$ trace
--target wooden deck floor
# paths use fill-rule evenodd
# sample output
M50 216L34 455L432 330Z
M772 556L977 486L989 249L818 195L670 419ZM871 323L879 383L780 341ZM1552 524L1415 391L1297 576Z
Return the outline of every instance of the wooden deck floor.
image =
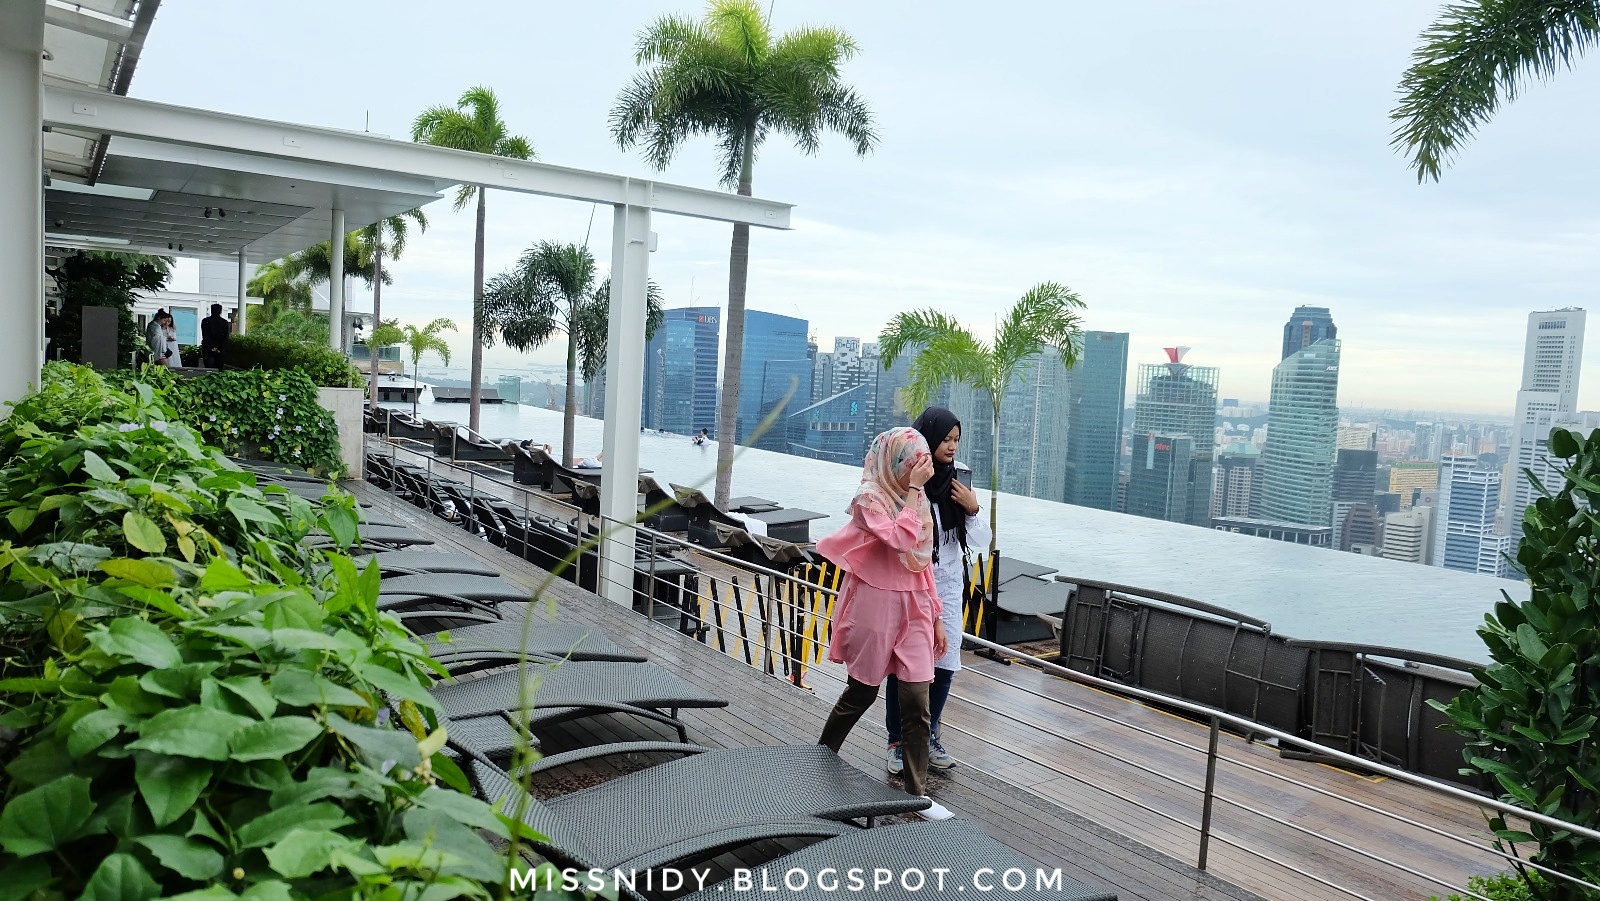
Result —
M1417 789L1307 762L1280 759L1274 749L1224 734L1208 873L1195 869L1207 733L1200 724L1063 680L1026 665L1006 666L969 655L945 715L945 744L963 765L933 778L933 795L1006 845L1078 882L1107 887L1128 899L1321 898L1422 899L1449 893L1443 886L1334 844L1347 844L1461 885L1466 875L1500 869L1493 855L1440 835L1483 837L1483 819L1473 806L1439 798ZM843 680L834 666L809 671L810 691L802 690L560 580L548 591L568 619L595 623L619 644L645 651L659 664L733 702L726 710L686 712L692 740L718 746L813 742ZM543 570L370 486L356 484L361 498L438 541L439 549L473 554L530 591L547 579ZM551 752L599 738L666 736L664 729L625 718L602 717L542 737ZM868 715L844 747L845 758L867 772L882 772L884 737L880 716ZM1441 833L1399 823L1376 810L1395 812Z

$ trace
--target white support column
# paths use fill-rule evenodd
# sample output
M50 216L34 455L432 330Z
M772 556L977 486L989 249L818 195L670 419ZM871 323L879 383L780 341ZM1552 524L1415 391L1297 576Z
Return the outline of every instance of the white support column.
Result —
M600 593L611 601L632 607L636 530L616 524L633 522L636 516L637 478L642 398L639 388L643 381L650 218L649 207L619 204L614 207L610 308L607 341L603 446L605 475L601 487L601 513L613 521L602 524Z
M345 213L343 209L336 208L331 211L332 219L330 242L329 316L330 330L330 341L332 348L341 353L344 353L343 330L344 308L344 265L343 253L345 229Z
M20 399L38 379L43 362L44 330L43 295L43 152L41 83L45 4L41 2L6 3L0 11L0 124L0 195L0 310L10 326L0 331L0 402Z
M238 253L237 280L237 302L235 316L235 327L238 334L244 334L247 326L247 259L245 251L241 249Z

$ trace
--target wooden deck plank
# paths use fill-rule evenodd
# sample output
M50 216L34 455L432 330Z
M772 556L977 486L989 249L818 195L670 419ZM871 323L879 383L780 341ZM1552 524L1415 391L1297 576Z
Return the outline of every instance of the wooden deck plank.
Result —
M1348 888L1358 897L1423 899L1445 892L1432 883L1219 802L1215 809L1209 874L1194 869L1200 801L1197 790L1141 772L1133 763L1198 786L1204 778L1205 726L1023 665L1006 666L968 654L945 715L945 744L964 764L932 779L931 791L960 815L978 821L993 837L1045 866L1060 866L1070 879L1109 886L1123 898L1351 898L1264 857L1232 847L1236 842ZM836 666L826 664L807 671L811 692L767 676L720 651L586 592L466 532L369 486L358 486L361 497L438 540L441 549L477 555L530 592L543 584L565 619L593 623L620 645L638 649L688 681L734 702L730 709L685 711L693 740L714 745L812 742L843 682ZM1499 870L1497 858L1276 778L1283 776L1466 836L1485 835L1477 809L1399 782L1371 778L1322 765L1279 758L1274 748L1224 734L1217 780L1219 797L1246 804L1329 838L1381 853L1404 865L1464 882L1466 874ZM882 772L884 738L881 707L865 716L843 749L843 758L867 772ZM668 733L663 727L626 717L606 717L576 727L571 742ZM1138 807L1143 805L1180 820L1173 823Z

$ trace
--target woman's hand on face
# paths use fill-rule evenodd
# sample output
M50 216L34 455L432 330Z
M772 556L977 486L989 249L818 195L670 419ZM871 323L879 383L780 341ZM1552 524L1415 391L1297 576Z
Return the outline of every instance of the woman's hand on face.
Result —
M934 471L931 456L923 456L908 474L908 488L921 488L933 477Z
M976 515L981 509L975 492L963 483L954 479L951 484L951 491L952 499L969 515Z

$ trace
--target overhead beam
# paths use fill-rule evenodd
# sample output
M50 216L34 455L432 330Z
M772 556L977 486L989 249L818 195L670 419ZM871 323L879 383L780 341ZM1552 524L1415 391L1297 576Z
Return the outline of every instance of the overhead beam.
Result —
M208 147L279 158L315 161L385 172L397 172L508 191L606 204L644 207L664 213L778 229L789 229L792 205L726 193L590 171L447 149L358 133L250 118L123 97L47 81L44 88L44 124L197 147Z
M44 7L46 24L119 44L129 40L133 33L133 22L86 12L74 5L68 5L57 0L50 0Z

